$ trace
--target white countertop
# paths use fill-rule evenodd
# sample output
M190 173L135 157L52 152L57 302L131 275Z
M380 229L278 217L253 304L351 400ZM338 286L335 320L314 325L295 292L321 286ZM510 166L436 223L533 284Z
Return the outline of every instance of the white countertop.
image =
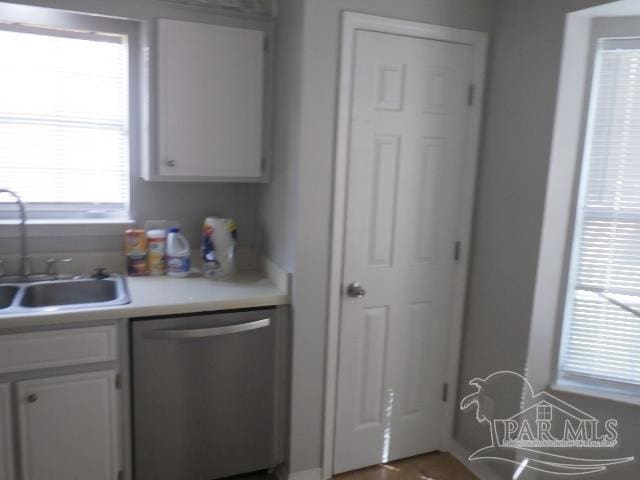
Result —
M268 279L256 273L241 273L224 280L212 280L199 277L191 278L147 277L128 277L127 282L132 303L118 306L56 311L40 311L36 313L0 314L0 329L77 322L108 320L127 318L181 314L281 305L289 303L288 295Z

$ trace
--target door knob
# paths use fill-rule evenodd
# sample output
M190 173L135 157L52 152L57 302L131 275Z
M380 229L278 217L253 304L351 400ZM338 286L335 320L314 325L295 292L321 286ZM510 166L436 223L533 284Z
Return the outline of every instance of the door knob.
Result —
M351 282L353 283L349 284L346 290L348 296L354 298L362 298L366 295L366 291L359 282Z
M38 401L38 395L35 393L31 393L26 396L26 401L29 403L34 403Z

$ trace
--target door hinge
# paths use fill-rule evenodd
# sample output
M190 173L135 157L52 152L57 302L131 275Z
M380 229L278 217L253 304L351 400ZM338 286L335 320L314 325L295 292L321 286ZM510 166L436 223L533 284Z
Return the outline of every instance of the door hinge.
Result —
M455 261L459 261L460 260L461 250L461 243L460 241L456 241L454 245L454 259Z
M446 383L443 384L442 400L445 404L447 402L448 398L448 384Z
M470 107L474 104L475 96L475 86L471 83L468 87L467 99L467 103Z
M117 389L121 389L122 385L121 373L116 373L114 381L116 390Z
M265 36L263 42L263 47L265 52L268 52L269 50L269 38Z

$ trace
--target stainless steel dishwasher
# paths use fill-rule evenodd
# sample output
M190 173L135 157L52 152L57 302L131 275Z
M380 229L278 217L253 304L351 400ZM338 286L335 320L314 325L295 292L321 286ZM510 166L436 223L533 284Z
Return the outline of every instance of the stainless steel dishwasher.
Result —
M274 322L275 309L263 309L132 321L132 361L135 480L208 480L270 468L276 464L275 439L276 431L275 392L276 348Z

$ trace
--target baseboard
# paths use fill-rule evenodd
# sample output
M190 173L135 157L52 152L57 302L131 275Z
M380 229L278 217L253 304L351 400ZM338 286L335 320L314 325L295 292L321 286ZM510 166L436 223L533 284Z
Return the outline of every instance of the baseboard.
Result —
M288 480L322 480L322 468L315 468L307 470L291 473L289 473Z
M288 480L288 469L285 463L280 463L280 464L273 468L271 471L276 478L278 480Z
M449 453L461 463L465 465L473 474L481 480L504 480L489 464L469 461L468 458L471 453L454 440L451 445ZM315 468L288 474L288 480L322 480L322 468ZM281 476L278 474L278 480L281 480ZM285 472L283 469L281 474Z
M469 451L457 442L458 441L453 440L449 453L461 463L465 465L473 474L481 480L505 480L486 462L482 463L477 461L470 461L469 457L472 452Z

